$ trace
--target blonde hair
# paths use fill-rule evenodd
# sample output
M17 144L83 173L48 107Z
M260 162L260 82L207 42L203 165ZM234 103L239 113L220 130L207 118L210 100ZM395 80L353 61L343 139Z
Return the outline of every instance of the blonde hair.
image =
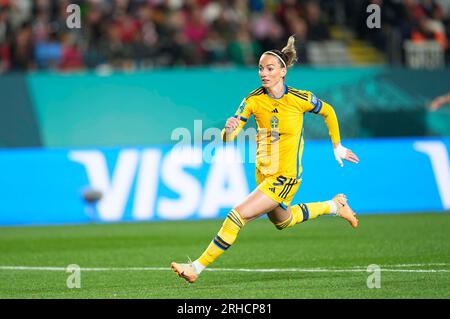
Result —
M288 68L294 65L297 60L297 54L295 46L295 38L294 36L290 36L286 45L281 51L279 50L272 50L264 52L263 54L270 54L277 57L280 61L280 66L283 67Z
M286 45L281 51L284 54L286 58L284 62L285 62L288 68L294 65L297 60L297 54L295 46L295 38L294 36L290 36Z

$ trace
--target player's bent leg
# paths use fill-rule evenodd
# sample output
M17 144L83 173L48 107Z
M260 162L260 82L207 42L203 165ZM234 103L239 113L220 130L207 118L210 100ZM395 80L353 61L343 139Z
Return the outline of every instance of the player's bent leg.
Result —
M278 230L282 230L291 227L295 225L299 222L298 219L298 214L292 208L294 207L287 207L286 209L280 206L279 206L275 208L275 209L268 213L269 220L273 223Z
M322 215L336 215L345 219L355 228L358 226L358 221L355 214L347 202L347 198L342 194L337 194L332 200L321 202L317 202L301 204L298 204L284 208L281 205L268 214L269 218L276 228L282 230L303 222L314 219Z
M314 203L298 204L290 206L286 208L280 206L278 207L268 214L269 218L276 228L280 230L286 229L296 225L303 222L314 219L321 215L328 214L332 213L332 206L337 206L333 203L329 203L330 201L326 202L318 202Z
M235 209L238 211L245 220L247 222L257 218L269 212L278 207L279 203L273 199L268 196L259 189L255 189L241 204L237 205Z
M175 273L190 283L195 282L202 271L213 262L228 249L235 241L239 232L246 223L274 209L279 204L257 189L243 201L243 202L230 211L223 223L221 228L207 248L199 258L193 262L186 264L172 263L171 266Z
M267 214L269 218L269 219L275 226L287 221L287 220L291 218L292 213L291 208L290 206L285 209L280 206L279 206Z

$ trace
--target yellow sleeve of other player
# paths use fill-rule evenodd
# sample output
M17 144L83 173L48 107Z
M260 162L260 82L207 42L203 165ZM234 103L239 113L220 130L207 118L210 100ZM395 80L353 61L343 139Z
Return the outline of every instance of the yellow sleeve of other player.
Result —
M340 143L340 134L338 120L335 111L331 105L319 99L312 93L308 92L309 98L309 102L306 107L305 111L309 112L323 116L325 122L327 126L329 131L329 135L333 144Z
M238 127L230 134L225 134L225 127L222 131L222 139L225 143L226 142L234 140L248 121L248 120L252 113L252 110L251 103L249 103L248 98L244 98L240 105L235 113L234 117L238 118L240 120L239 123Z

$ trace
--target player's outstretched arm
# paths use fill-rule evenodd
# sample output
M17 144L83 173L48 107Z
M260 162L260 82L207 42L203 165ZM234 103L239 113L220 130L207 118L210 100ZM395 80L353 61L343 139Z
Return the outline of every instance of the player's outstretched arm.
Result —
M431 110L435 111L445 104L450 104L450 93L447 94L442 96L440 96L438 97L433 100L430 105Z
M318 114L322 115L327 126L329 130L329 134L333 144L335 158L341 167L343 166L343 160L345 160L354 163L358 163L359 159L353 151L345 147L341 144L338 120L335 112L332 106L322 101L322 108Z

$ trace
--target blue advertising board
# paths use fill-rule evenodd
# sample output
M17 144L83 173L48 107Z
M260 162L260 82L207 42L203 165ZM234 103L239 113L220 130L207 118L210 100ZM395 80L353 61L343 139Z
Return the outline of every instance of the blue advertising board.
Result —
M64 224L68 223L142 221L222 218L250 192L256 187L254 176L254 144L244 144L237 146L231 143L226 146L211 148L207 144L179 147L173 145L125 148L73 149L46 149L0 150L0 166L2 170L0 182L0 225ZM360 158L360 164L346 163L342 168L335 161L330 141L306 141L302 160L303 170L302 182L292 204L328 200L338 193L345 193L355 211L360 214L417 212L450 210L450 163L449 159L450 139L370 139L346 140L343 144L354 151ZM94 208L83 200L82 193L87 189L102 191L103 196Z

